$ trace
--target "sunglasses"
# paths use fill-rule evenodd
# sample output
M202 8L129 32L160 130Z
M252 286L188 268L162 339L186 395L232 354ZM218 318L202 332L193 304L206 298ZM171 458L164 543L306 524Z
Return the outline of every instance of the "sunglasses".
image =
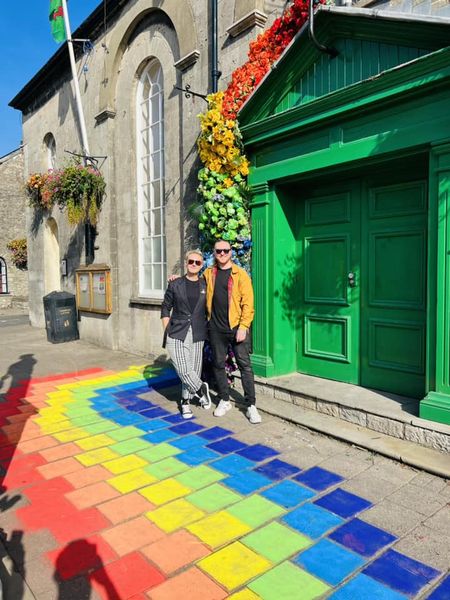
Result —
M189 258L187 262L190 266L191 265L201 266L203 264L201 260L190 259Z
M230 253L231 251L231 249L230 248L226 249L220 248L215 249L215 251L217 255L225 254L225 255Z

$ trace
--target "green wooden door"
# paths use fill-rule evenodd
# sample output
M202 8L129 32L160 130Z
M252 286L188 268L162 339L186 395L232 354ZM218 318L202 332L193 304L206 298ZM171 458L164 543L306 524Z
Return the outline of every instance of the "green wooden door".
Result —
M427 201L426 181L404 182L375 186L367 179L341 184L337 182L302 193L303 201L298 213L298 224L300 264L300 305L298 329L298 370L305 373L405 395L419 397L423 395L425 385Z
M310 192L302 192L303 201L298 213L299 249L301 270L300 274L301 290L298 330L298 368L301 372L342 381L359 383L359 289L357 284L359 280L360 246L360 218L359 185L353 181L343 184L325 188L316 188Z

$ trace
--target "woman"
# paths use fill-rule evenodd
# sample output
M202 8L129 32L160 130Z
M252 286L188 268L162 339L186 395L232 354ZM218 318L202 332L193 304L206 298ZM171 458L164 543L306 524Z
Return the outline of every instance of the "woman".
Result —
M206 309L206 284L203 278L199 278L199 273L203 265L203 257L201 252L197 250L191 250L185 255L186 269L186 274L182 277L170 281L164 297L161 312L161 318L164 330L164 341L176 371L182 383L181 415L186 419L190 419L193 415L190 404L191 400L195 398L203 408L210 409L211 401L208 384L201 380L203 349L204 342L207 336Z

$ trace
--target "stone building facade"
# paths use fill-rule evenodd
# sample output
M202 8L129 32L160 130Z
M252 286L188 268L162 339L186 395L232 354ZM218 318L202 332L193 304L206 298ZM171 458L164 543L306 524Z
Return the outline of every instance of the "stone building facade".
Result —
M107 196L97 229L95 262L110 265L112 288L112 314L104 315L81 312L80 331L82 338L104 346L144 354L161 352L160 306L168 273L179 270L185 248L197 245L195 228L191 227L186 207L194 200L199 166L195 143L199 132L198 114L206 107L203 99L196 96L188 98L174 88L189 86L192 91L204 94L212 91L212 4L210 0L105 0L73 34L74 38L91 40L95 48L83 55L81 43L77 45L77 63L91 155L107 157L101 169L107 181ZM65 151L80 152L81 143L74 115L74 98L67 47L63 46L12 101L10 105L22 111L26 174L62 166L68 155ZM52 215L37 215L28 211L30 293L30 317L33 325L42 327L44 323L42 297L53 290L75 291L75 271L84 261L84 228L70 228L64 213L54 208ZM220 78L219 89L224 87L234 69L245 61L249 42L281 12L286 3L282 0L218 0L218 46ZM66 259L67 275L62 275L59 267L62 259Z
M26 194L24 188L24 157L22 147L0 158L0 224L2 233L0 237L0 309L11 308L25 308L28 301L28 277L27 270L16 268L11 259L11 254L7 247L8 242L26 237Z

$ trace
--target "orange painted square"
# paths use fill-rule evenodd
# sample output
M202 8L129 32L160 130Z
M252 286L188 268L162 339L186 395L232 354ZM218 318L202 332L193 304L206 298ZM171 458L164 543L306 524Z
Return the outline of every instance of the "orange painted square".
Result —
M76 489L95 483L99 481L104 481L111 477L111 473L100 465L96 465L91 467L85 468L77 461L81 469L74 473L69 474L65 476L66 480Z
M161 584L156 588L147 593L148 597L154 600L173 600L180 597L184 600L221 600L227 597L228 593L205 575L198 569L194 567L172 578Z
M80 510L96 505L116 497L120 494L114 488L104 481L100 481L81 488L77 489L66 494L66 498L77 508Z
M113 524L117 524L129 519L143 514L148 511L152 510L154 506L140 494L136 492L132 492L128 494L121 496L97 506L97 509L101 511Z
M150 544L166 535L166 534L144 516L140 516L120 524L112 528L101 533L103 537L119 556L123 556Z
M58 445L54 447L43 450L40 451L40 455L48 462L52 462L63 458L67 458L76 455L74 454L79 454L80 450L78 446L72 442L67 443Z
M69 457L38 467L39 473L46 479L50 479L56 477L71 474L84 468L78 461L71 457Z
M172 535L165 537L142 549L141 552L155 564L166 574L172 573L209 554L210 550L195 537L190 533L184 530L180 530Z
M32 453L51 448L57 445L58 441L51 436L45 436L23 442L18 445L21 451L26 454Z

